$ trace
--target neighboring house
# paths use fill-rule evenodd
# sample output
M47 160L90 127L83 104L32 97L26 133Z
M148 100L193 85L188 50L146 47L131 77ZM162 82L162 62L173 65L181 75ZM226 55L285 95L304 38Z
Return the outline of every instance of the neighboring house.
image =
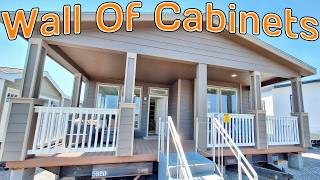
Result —
M23 69L12 68L8 67L0 67L0 118L1 116L0 123L0 142L3 142L5 133L6 132L4 129L8 114L9 102L9 98L16 98L20 97L20 92L22 77ZM48 72L44 72L41 85L39 98L45 100L46 100L44 106L56 107L61 106L65 106L65 101L68 101L69 97L68 98L51 77Z
M179 172L180 179L191 179L201 174L208 176L223 176L223 174L215 174L214 164L218 165L220 173L225 165L237 164L248 176L256 177L256 173L246 161L246 157L250 157L250 162L288 160L291 165L300 165L301 153L310 146L308 123L308 116L304 111L300 78L316 74L315 69L299 60L251 36L238 34L201 32L189 33L181 29L174 32L163 32L154 27L153 14L144 14L134 22L135 29L132 33L121 30L114 33L103 33L96 28L96 14L83 13L81 17L83 25L81 34L44 37L36 33L30 39L21 98L12 99L2 159L11 170L11 177L22 179L28 175L32 175L33 167L42 167L57 174L61 177L78 176L97 178L106 178L126 176L140 176L157 173L161 179L175 178ZM40 79L46 54L75 75L70 107L42 107L43 102L39 98ZM262 109L261 87L281 82L290 79L293 86L294 113L284 121L278 116L268 117ZM83 107L79 107L82 81L86 83L84 95ZM219 161L213 161L205 157L218 156ZM167 23L171 22L175 16L167 15ZM43 22L38 21L36 26Z
M262 98L265 105L265 109L268 115L273 116L286 116L286 117L290 116L293 111L293 106L291 85L288 83L283 83L285 84L274 85L263 88ZM319 109L320 105L320 79L315 79L317 80L313 80L303 81L302 84L303 96L304 108L305 112L308 112L310 132L310 137L311 141L320 141L320 113Z

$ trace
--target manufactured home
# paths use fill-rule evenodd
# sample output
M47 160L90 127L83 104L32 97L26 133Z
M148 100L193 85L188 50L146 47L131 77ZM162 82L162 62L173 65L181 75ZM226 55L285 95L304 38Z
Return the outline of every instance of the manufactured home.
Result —
M262 98L263 102L267 115L272 116L276 115L277 116L289 116L292 112L292 100L291 85L288 83L283 83L264 87L262 90ZM320 128L319 121L320 113L318 109L320 105L320 79L316 79L312 80L305 80L302 82L303 96L304 107L306 112L308 112L310 133L310 139L313 144L319 144L320 140Z
M173 32L163 32L155 27L152 14L144 14L134 22L134 32L122 30L112 33L102 33L96 27L94 14L82 13L82 34L44 37L35 32L30 40L23 77L21 97L11 98L2 158L11 172L11 179L26 179L33 176L35 167L41 167L63 177L111 178L116 177L141 177L165 179L192 179L203 178L220 179L224 178L226 166L235 165L238 177L246 176L250 179L257 179L258 175L252 165L258 162L270 162L275 163L279 160L288 161L290 167L301 168L301 153L310 146L308 114L304 111L301 84L301 78L315 74L315 69L299 60L249 35L232 34L225 32L217 34L206 32L198 32L190 33L180 30ZM46 56L50 56L55 61L74 74L74 81L71 107L45 107L39 96L44 61ZM267 116L262 107L261 88L287 80L291 80L292 90L293 112L285 117L275 116ZM82 82L85 84L83 107L79 107ZM169 14L166 18L168 24L174 19ZM41 25L40 18L37 25Z

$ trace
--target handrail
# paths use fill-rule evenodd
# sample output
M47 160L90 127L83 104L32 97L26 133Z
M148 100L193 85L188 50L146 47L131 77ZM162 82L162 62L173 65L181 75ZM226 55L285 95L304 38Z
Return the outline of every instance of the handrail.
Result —
M249 147L250 146L254 146L255 144L254 122L254 115L252 114L236 114L214 113L208 113L208 117L216 117L224 128L228 133L238 147L243 146ZM211 123L209 118L207 122L208 123L207 130L208 131L207 136L207 147L211 147L213 143L211 137L210 133ZM229 120L225 122L224 118L227 114L229 116ZM226 146L226 145L222 143L221 144L217 144L214 146Z
M300 144L299 135L298 118L293 116L285 117L287 116L267 116L267 129L268 141L268 145L289 145Z
M112 152L116 151L117 133L117 127L120 110L116 109L81 108L77 107L35 107L35 113L37 113L37 120L32 148L33 149L28 150L28 154L50 154L70 152L105 152L109 151Z
M158 161L160 161L160 153L162 153L166 155L166 172L169 177L171 177L170 168L169 164L170 156L170 137L172 138L172 142L174 146L174 150L176 151L177 155L177 163L175 167L176 167L177 173L177 179L183 179L192 180L193 178L187 159L181 143L180 138L173 122L171 116L169 116L167 122L162 122L160 117L159 120L159 128L160 126L158 144L159 144L158 149ZM166 148L164 142L166 138ZM165 130L166 132L166 137L165 136Z
M221 124L217 118L208 116L210 117L207 118L211 119L212 124L211 133L212 138L214 141L212 149L213 159L215 159L216 155L215 148L216 150L215 144L219 143L223 143L227 144L233 154L237 159L238 163L238 180L242 179L242 169L249 179L250 180L257 180L258 178L257 174L251 165L247 160L233 140L225 129ZM223 173L223 162L224 164L223 157L223 146L219 146L221 147L217 147L217 151L218 160L216 164L216 167L218 172L222 177ZM215 133L216 130L218 135L216 138L216 132Z

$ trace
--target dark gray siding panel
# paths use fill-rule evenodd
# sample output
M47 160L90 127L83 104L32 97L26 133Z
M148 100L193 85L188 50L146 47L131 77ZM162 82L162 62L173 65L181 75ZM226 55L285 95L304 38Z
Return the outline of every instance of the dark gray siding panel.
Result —
M168 108L168 112L169 116L171 116L175 125L177 126L178 112L178 81L176 81L170 88L169 103Z
M242 113L246 114L249 113L250 107L250 98L249 100L250 95L250 91L248 87L242 87Z
M194 119L194 112L193 99L194 101L193 95L193 91L194 89L192 80L180 80L179 87L179 97L180 95L179 102L179 121L178 130L181 135L183 139L187 139L189 140L193 139Z

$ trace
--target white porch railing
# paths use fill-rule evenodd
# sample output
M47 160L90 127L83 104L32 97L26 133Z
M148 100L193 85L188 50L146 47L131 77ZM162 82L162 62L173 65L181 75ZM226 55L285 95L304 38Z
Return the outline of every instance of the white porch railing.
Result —
M193 178L187 159L181 143L180 138L172 120L171 116L169 116L167 122L163 121L159 117L159 124L160 130L159 128L158 149L158 161L160 161L160 157L161 155L165 155L166 161L166 172L170 180L174 175L170 173L172 173L172 170L175 170L175 179L192 180ZM176 161L177 159L176 165L172 166L169 165L170 159L170 143L172 142L174 146L173 151L177 154ZM166 145L165 143L166 140Z
M97 152L116 151L116 139L119 110L115 109L106 109L84 108L56 107L35 107L35 111L37 114L37 121L34 138L32 149L28 151L28 154L45 154L71 152Z
M213 123L212 124L213 118L217 118L218 120L224 128L228 133L237 146L255 146L254 125L254 115L248 114L228 114L230 118L229 118L225 122L224 117L227 114L219 113L208 113L207 136L207 147L212 147L213 145L213 140L211 136L211 131ZM228 146L225 144L220 144L223 142L217 142L219 143L214 146Z
M211 123L212 127L210 130L211 132L210 134L213 141L212 151L213 159L216 160L214 170L219 173L222 178L224 174L224 154L223 156L225 146L215 146L221 144L225 144L228 149L232 152L233 156L237 159L238 173L238 179L240 180L242 179L242 175L243 171L246 176L247 176L249 180L257 180L258 178L257 174L251 165L247 160L238 147L226 130L222 125L218 119L213 116L209 116L208 118Z
M299 137L298 121L297 117L285 117L267 116L267 124L268 144L271 145L289 145L300 144Z

